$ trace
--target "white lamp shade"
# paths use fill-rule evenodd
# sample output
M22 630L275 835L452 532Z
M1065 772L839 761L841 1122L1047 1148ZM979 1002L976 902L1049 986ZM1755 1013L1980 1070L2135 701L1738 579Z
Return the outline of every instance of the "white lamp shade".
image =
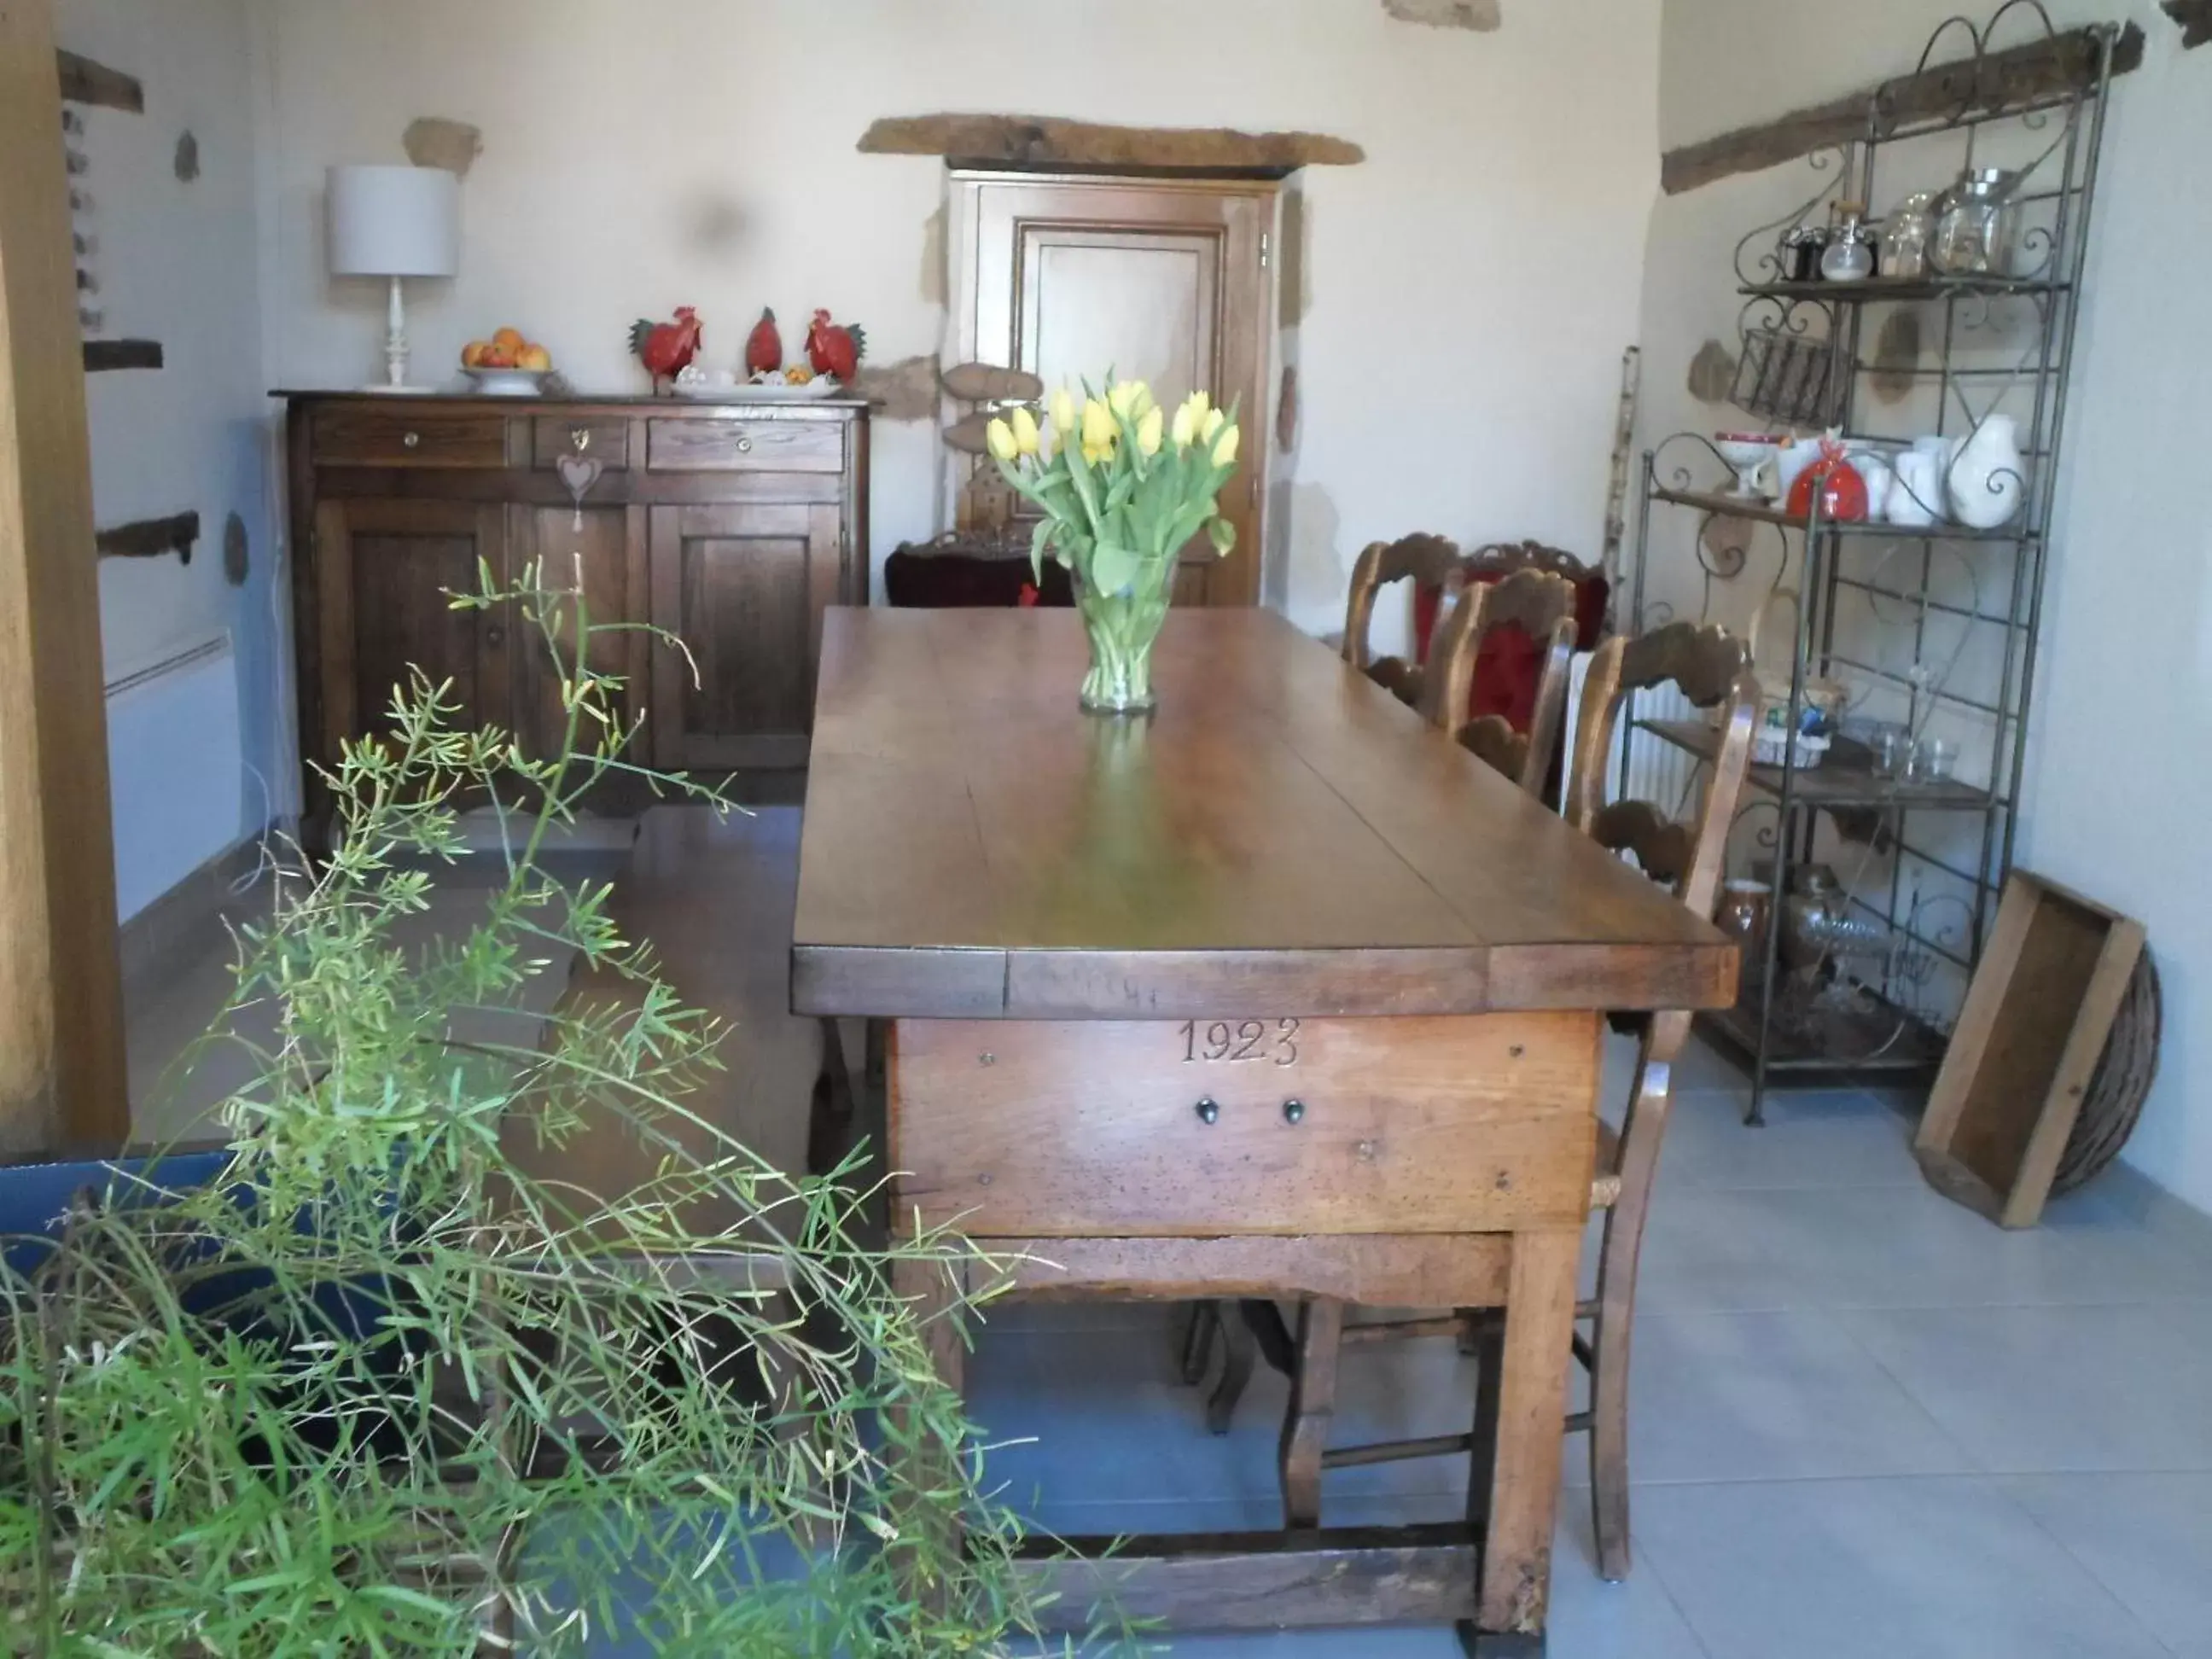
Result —
M452 276L459 270L459 179L445 169L399 166L333 167L327 176L330 270L338 276L423 277Z

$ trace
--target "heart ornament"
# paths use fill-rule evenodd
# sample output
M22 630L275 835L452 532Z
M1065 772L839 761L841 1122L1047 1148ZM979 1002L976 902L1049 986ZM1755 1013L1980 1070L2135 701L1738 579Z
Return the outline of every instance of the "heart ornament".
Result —
M559 456L556 463L556 472L571 495L576 508L575 529L580 532L582 529L581 509L586 497L604 476L605 465L599 459L579 453Z

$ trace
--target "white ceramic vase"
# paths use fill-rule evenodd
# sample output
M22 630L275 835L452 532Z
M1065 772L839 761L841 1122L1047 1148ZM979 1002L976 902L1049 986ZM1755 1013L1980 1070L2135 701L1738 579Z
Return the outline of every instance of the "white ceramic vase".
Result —
M1891 458L1882 451L1868 448L1854 448L1847 458L1859 473L1866 487L1868 498L1868 520L1882 520L1893 495L1895 473Z
M1937 522L1945 498L1943 456L1917 447L1896 457L1893 482L1888 494L1885 515L1890 524L1910 528L1927 527Z
M2024 497L2024 463L2018 447L2015 419L2008 414L1994 413L1985 417L1965 442L1948 468L1945 488L1953 519L1963 526L1984 531L2000 528L2018 516Z

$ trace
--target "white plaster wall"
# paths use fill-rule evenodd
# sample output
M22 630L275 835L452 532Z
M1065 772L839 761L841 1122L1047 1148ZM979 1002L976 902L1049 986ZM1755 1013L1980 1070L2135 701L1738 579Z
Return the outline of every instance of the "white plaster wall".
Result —
M2202 848L2212 799L2212 532L2200 505L2203 436L2212 426L2212 322L2189 296L2212 253L2212 220L2191 192L2186 166L2212 143L2212 49L2181 52L2178 28L2148 0L2063 1L2051 8L2063 23L2132 17L2149 42L2144 67L2117 83L2112 101L2046 591L2045 629L2019 843L2019 862L2146 921L2166 994L2162 1073L2126 1158L2141 1170L2199 1207L2212 1207L2212 1115L2204 1031L2212 1028L2212 894ZM1846 20L1815 0L1667 0L1662 34L1662 132L1668 147L1767 118L1911 67L1928 32L1956 9L1952 0L1862 0ZM1683 386L1690 356L1709 335L1731 341L1736 308L1729 260L1737 237L1810 192L1802 163L1662 199L1653 216L1642 319L1647 359L1646 438L1686 427L1710 431L1729 414L1691 400ZM1662 549L1656 596L1694 607L1699 597L1683 548ZM1749 602L1740 593L1723 599L1723 616L1740 616Z
M173 559L103 561L100 568L104 654L109 674L137 668L175 647L228 627L236 645L246 759L275 792L273 799L252 775L207 780L210 789L238 791L241 834L289 810L289 690L283 667L289 626L275 614L276 558L265 489L265 407L257 289L256 142L247 0L58 0L57 24L61 44L143 79L147 112L84 111L100 296L109 336L156 339L166 347L167 368L88 378L96 517L103 526L198 509L204 537L189 568ZM246 586L232 587L222 572L222 530L233 511L247 523L253 564ZM174 176L176 142L187 129L198 139L203 174L189 185ZM121 871L125 891L143 886Z
M1601 522L1620 353L1635 333L1644 225L1656 177L1658 0L1526 0L1486 35L1393 23L1371 0L1127 0L1113 7L991 0L262 0L274 89L265 276L269 368L281 382L343 386L372 371L381 334L374 285L332 285L324 274L319 200L326 164L399 159L399 135L416 115L448 115L483 127L487 150L465 187L465 270L454 283L424 286L416 313L418 362L441 369L466 339L509 320L543 338L584 389L636 389L624 336L635 318L699 306L715 354L732 359L763 303L776 307L791 348L814 305L865 325L880 361L937 350L944 322L923 232L945 197L939 161L858 155L854 144L875 116L988 108L1136 124L1317 129L1364 143L1369 163L1305 176L1311 304L1300 339L1304 422L1291 482L1287 569L1271 572L1270 592L1308 629L1338 627L1350 565L1365 540L1425 527L1469 538L1533 535L1594 551ZM873 504L876 555L934 529L933 436L912 424L878 431Z

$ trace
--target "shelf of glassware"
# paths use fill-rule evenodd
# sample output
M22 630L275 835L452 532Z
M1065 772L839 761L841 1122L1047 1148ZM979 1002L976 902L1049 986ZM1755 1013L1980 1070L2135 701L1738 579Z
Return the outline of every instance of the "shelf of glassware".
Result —
M1930 275L1913 277L1874 277L1858 281L1798 280L1741 284L1737 290L1741 296L1798 301L1830 301L1850 303L1911 302L1978 297L2042 296L2070 291L2071 283L2040 278L1977 275Z
M1839 736L1820 767L1796 769L1790 778L1790 799L1802 806L1834 810L1880 810L1981 812L2007 803L1989 791L1951 779L1920 781L1879 776L1873 772L1866 749ZM1700 721L1652 719L1637 720L1637 726L1711 764L1718 757L1718 733ZM1783 793L1784 769L1779 765L1753 765L1747 776L1752 787L1778 798Z
M1984 531L1947 521L1923 526L1901 526L1884 520L1840 520L1822 519L1817 527L1828 533L1911 540L2022 543L2039 539L2038 532L2017 523ZM1722 490L1698 490L1653 485L1652 499L1700 511L1802 531L1810 528L1807 515L1791 514L1767 501Z

